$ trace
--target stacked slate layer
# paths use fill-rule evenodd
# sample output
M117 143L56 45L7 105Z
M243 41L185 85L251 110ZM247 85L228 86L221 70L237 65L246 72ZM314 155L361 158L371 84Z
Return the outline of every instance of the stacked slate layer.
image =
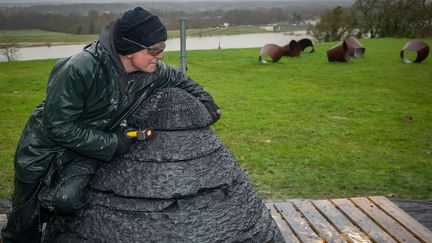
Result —
M225 242L284 242L277 227L257 193L235 159L224 146L211 128L212 118L204 105L193 96L180 89L173 88L162 90L150 97L134 114L128 122L130 126L144 129L150 127L155 129L154 135L151 139L134 144L130 152L103 165L91 181L88 194L89 204L72 216L56 216L48 223L44 242Z

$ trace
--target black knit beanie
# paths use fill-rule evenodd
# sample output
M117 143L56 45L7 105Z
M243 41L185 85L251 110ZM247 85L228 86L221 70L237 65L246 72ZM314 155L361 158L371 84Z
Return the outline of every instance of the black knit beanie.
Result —
M124 13L122 17L117 20L114 28L113 39L116 50L120 55L126 55L134 53L143 49L144 48L121 38L123 37L148 47L157 43L167 40L167 32L165 26L161 22L159 18L148 11L140 7L136 7L134 10L130 10Z

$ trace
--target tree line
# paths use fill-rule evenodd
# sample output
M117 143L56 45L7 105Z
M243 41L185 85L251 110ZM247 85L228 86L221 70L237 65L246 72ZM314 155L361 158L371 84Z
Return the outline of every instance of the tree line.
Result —
M38 29L75 34L95 34L100 32L101 28L108 22L117 18L120 14L109 12L101 12L94 10L89 11L84 15L75 13L63 14L45 13L26 11L12 11L0 10L0 29L8 30L25 29ZM183 11L169 12L162 11L155 9L151 9L152 12L160 17L169 30L175 29L179 29L179 18L187 16L189 28L197 28L216 27L226 22L235 25L259 25L280 22L297 22L303 20L303 15L290 9L272 8L261 8L257 9L241 9L223 10L219 9L192 13L187 13ZM318 13L314 12L310 12L305 15L309 16Z
M342 39L349 35L375 37L419 37L432 35L432 0L355 0L352 5L341 6L328 10L324 10L316 3L308 9L301 7L294 8L286 7L261 8L253 9L216 9L204 11L187 12L183 10L171 11L150 8L151 11L160 17L169 30L179 28L179 18L187 16L189 28L198 28L217 27L227 22L233 25L259 25L275 23L298 23L305 19L321 15L320 22L309 29L316 39L320 41L333 41ZM22 8L0 8L0 29L8 30L19 29L38 29L75 34L97 34L107 22L115 19L119 16L120 12L104 11L105 5L87 5L99 10L91 10L84 14L80 12L60 13L49 11L44 13L40 7ZM130 8L129 6L120 4L115 7L122 9ZM68 10L75 5L67 5Z
M99 33L103 26L111 20L116 19L119 15L108 13L110 12L100 14L99 12L91 10L85 16L72 13L65 15L45 13L23 12L7 15L0 13L0 29L7 30L32 29L39 29L43 30L76 34L92 34Z
M355 0L351 7L344 8L339 6L322 14L319 23L309 28L316 39L320 41L337 41L351 35L362 37L366 36L371 38L380 37L419 37L432 36L432 1L424 0Z

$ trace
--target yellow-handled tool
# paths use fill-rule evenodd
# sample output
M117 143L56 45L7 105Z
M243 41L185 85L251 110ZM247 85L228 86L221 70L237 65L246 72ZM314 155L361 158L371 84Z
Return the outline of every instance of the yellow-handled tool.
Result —
M136 138L138 140L145 140L153 136L154 130L153 132L153 128L148 128L144 130L134 130L128 131L127 130L126 135L132 138Z

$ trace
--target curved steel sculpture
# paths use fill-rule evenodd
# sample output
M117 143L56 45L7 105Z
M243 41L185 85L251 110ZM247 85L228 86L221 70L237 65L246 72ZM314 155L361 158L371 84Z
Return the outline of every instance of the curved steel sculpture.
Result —
M339 43L327 50L327 55L329 63L330 62L345 62L349 61L350 57L348 54L348 47L346 42L344 41L343 41Z
M304 38L306 39L302 39L299 41L291 40L288 44L282 47L278 45L274 44L267 44L262 47L260 53L259 58L259 62L262 64L267 63L270 61L265 59L265 55L271 58L272 62L276 62L281 59L282 56L285 55L293 57L298 57L307 47L311 47L310 53L314 52L314 47L312 42L310 39Z
M259 61L261 64L268 63L268 61L263 57L267 56L271 58L272 60L272 62L276 62L281 58L283 54L283 50L282 49L279 45L273 44L266 44L261 48L259 57Z
M298 57L301 53L301 48L298 42L294 40L291 40L290 43L282 47L283 53L283 55L287 55L293 57Z
M178 88L162 89L150 97L132 116L129 121L130 125L141 129L151 127L156 129L151 139L134 144L131 151L122 156L114 158L111 162L103 164L91 181L88 194L89 204L73 215L63 216L57 215L47 224L45 242L284 242L281 234L267 209L238 163L209 126L213 120L206 108L197 98Z
M349 37L349 38L345 40L348 50L348 55L352 57L363 57L366 49L363 46L355 37Z
M405 46L401 49L400 56L403 62L408 63L413 63L411 62L419 63L426 59L428 57L429 51L429 45L424 42L423 41L418 39L414 39L405 44ZM417 53L416 59L414 61L408 60L410 59L405 56L405 51L413 51Z
M307 47L311 47L311 51L310 49L309 53L313 53L314 51L314 47L313 43L310 39L306 38L299 40L298 43L300 47L301 51L303 51L304 52Z

